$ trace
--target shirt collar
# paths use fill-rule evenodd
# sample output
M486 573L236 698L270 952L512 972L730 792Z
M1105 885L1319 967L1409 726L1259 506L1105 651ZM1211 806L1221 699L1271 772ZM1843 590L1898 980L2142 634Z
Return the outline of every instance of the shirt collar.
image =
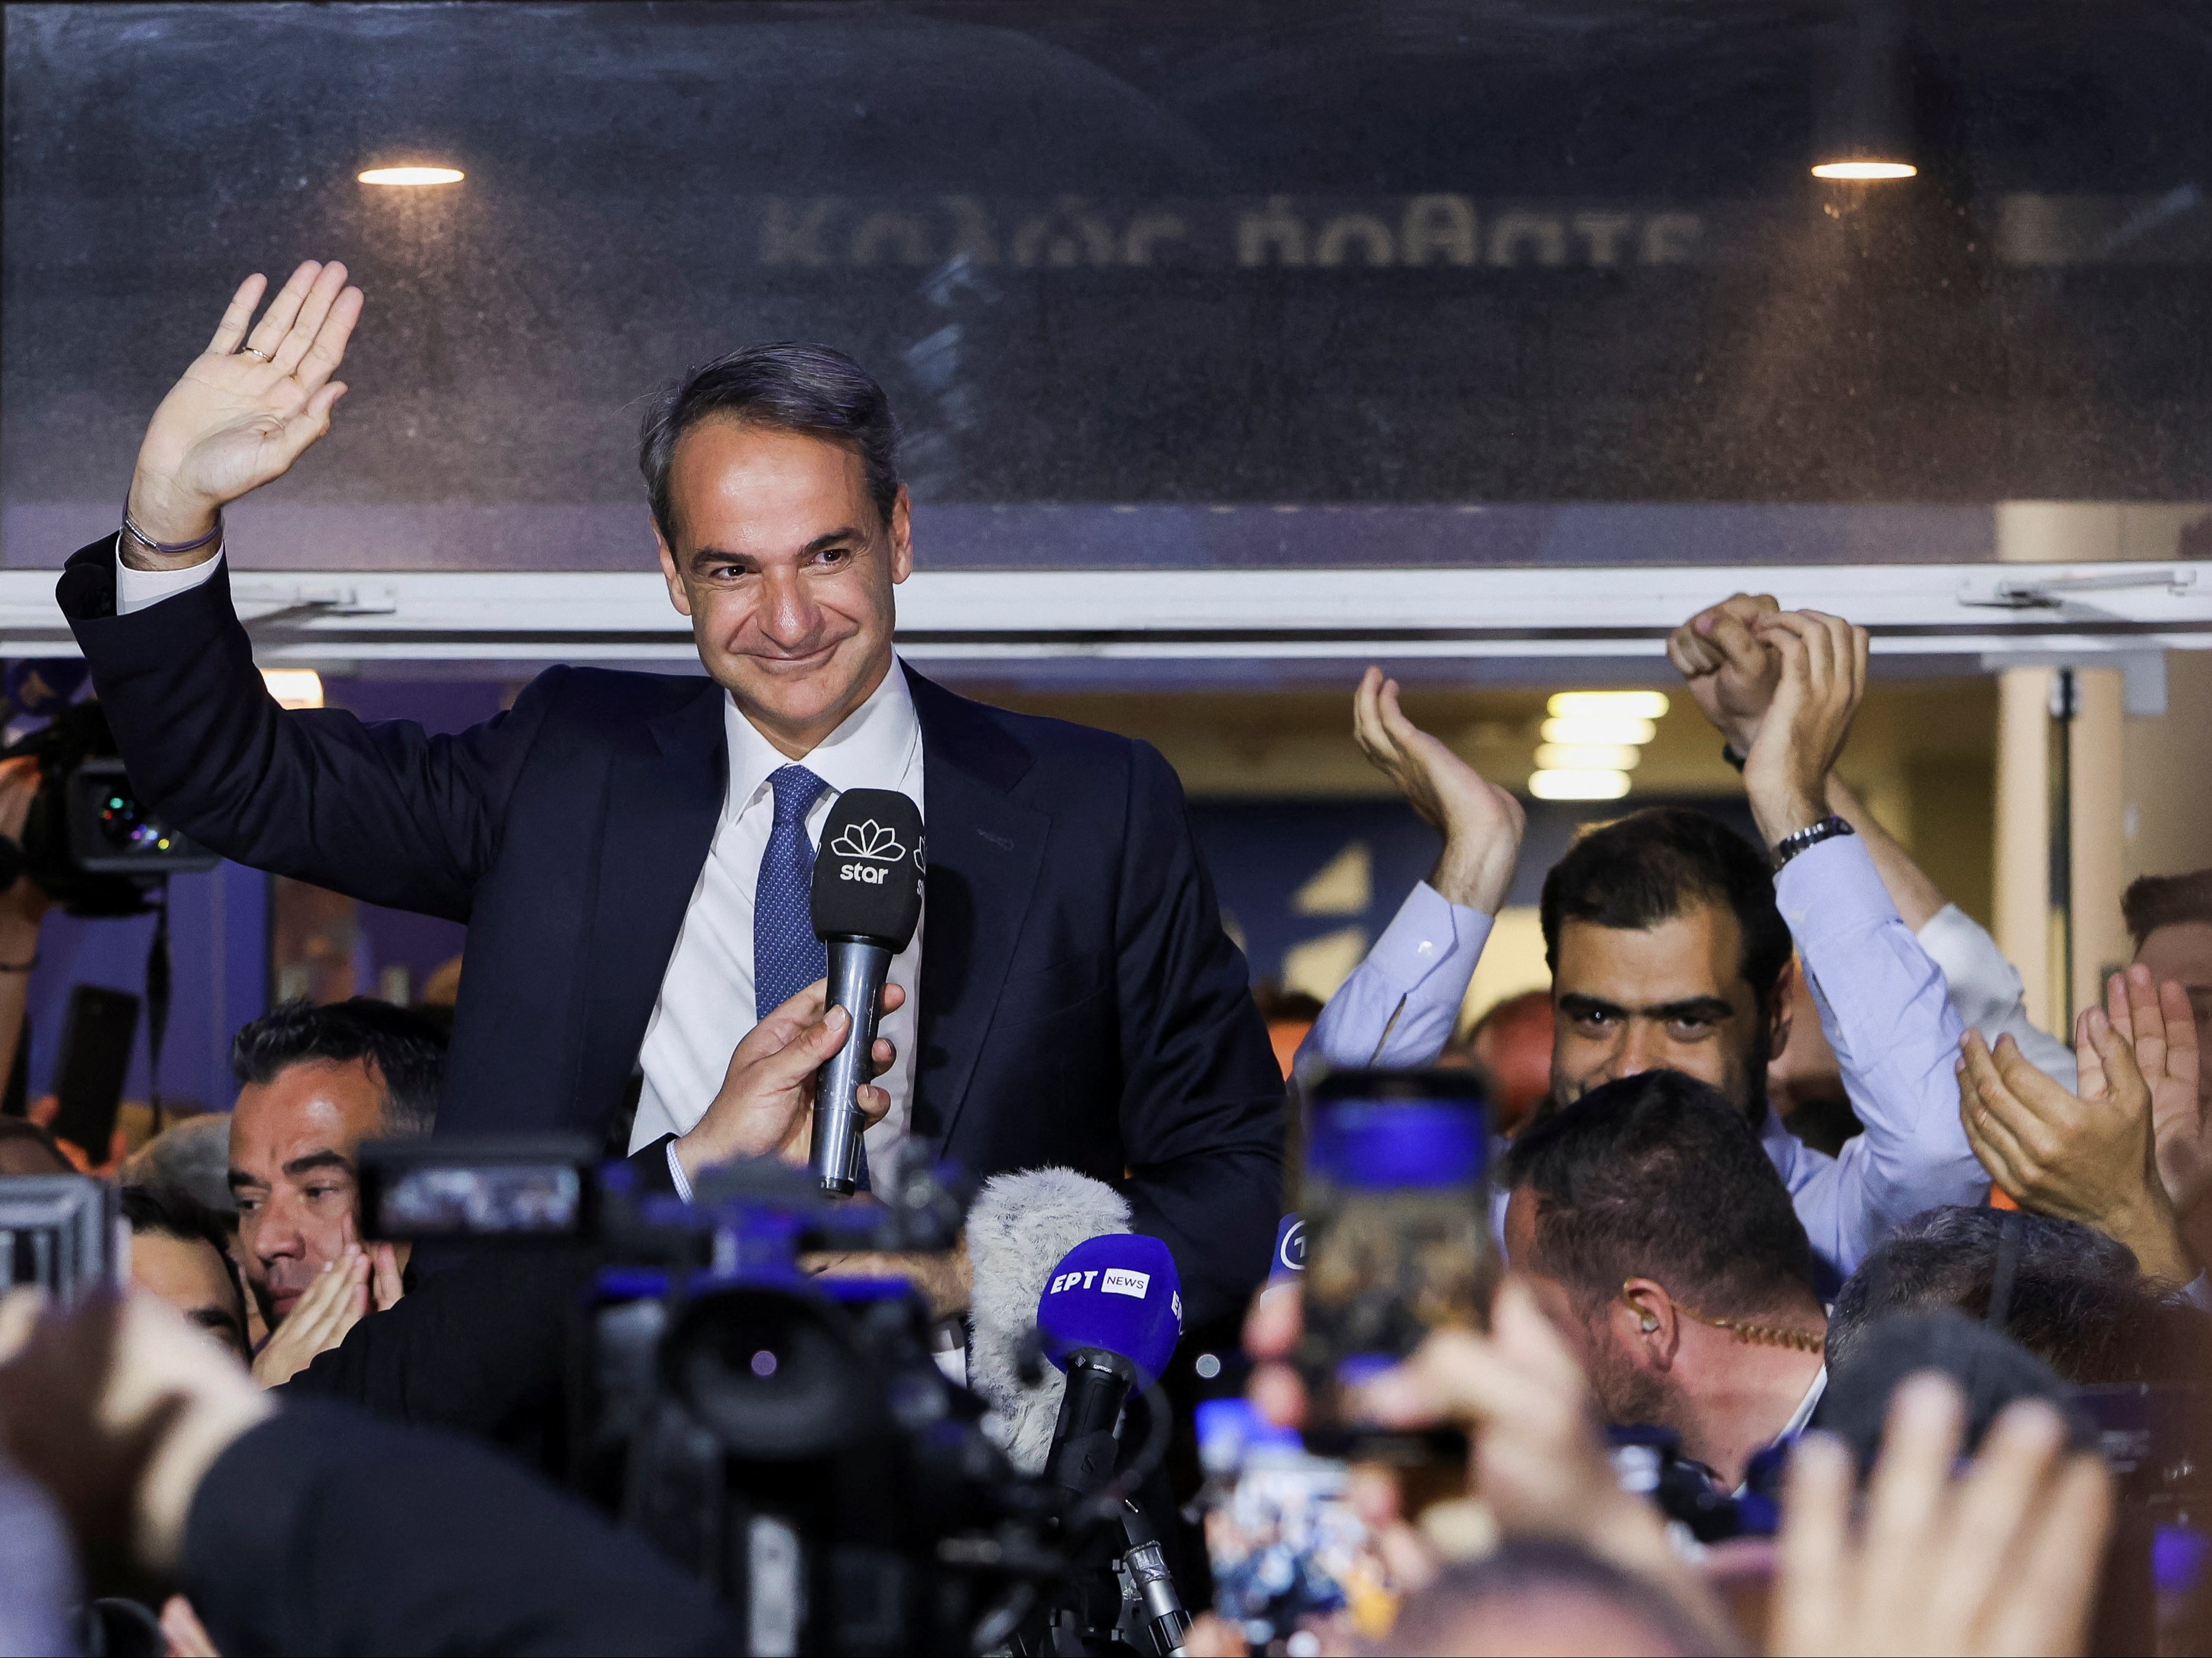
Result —
M1800 1436L1805 1430L1825 1392L1828 1378L1827 1368L1824 1362L1815 1375L1797 1408L1774 1442L1778 1444L1790 1442Z
M799 761L837 793L856 787L900 787L907 776L922 737L903 667L896 656L882 681L866 700ZM792 762L752 725L726 691L725 722L729 753L731 784L726 810L734 817L762 794L772 772Z

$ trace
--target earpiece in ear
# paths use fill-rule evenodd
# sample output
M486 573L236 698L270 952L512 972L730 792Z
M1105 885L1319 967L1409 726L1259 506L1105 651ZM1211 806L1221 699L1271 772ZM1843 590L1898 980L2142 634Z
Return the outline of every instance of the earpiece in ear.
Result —
M1645 1314L1642 1317L1641 1329L1647 1333L1656 1332L1659 1327L1659 1321L1652 1314Z

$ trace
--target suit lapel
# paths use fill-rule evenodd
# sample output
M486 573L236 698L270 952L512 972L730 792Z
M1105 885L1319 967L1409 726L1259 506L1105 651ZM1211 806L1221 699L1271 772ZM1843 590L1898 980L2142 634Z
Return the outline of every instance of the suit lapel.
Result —
M912 1131L943 1155L963 1109L980 1050L988 1033L1035 889L1051 826L1049 815L1012 798L1010 792L1033 762L1028 752L977 705L906 668L923 739L927 867Z
M599 869L597 910L588 936L594 960L589 967L599 1005L588 1027L599 1047L586 1061L593 1083L619 1087L632 1068L725 802L728 763L721 688L709 680L698 694L647 722L652 741L617 754L610 771L605 834Z

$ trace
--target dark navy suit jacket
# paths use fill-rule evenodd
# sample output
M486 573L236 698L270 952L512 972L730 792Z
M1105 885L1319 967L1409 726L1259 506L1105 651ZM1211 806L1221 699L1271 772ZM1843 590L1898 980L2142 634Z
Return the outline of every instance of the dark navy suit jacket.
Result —
M412 722L365 723L342 710L283 711L267 695L231 603L227 572L150 610L116 615L112 537L70 558L58 588L137 789L172 822L226 856L371 902L465 921L470 932L439 1131L570 1131L600 1135L625 1097L647 1021L725 800L727 763L721 688L707 678L554 667L529 683L508 712L458 735L430 735ZM929 862L911 1125L916 1140L978 1174L1057 1164L1115 1183L1131 1198L1136 1226L1170 1244L1194 1322L1232 1311L1266 1273L1280 1204L1284 1092L1240 953L1226 936L1173 771L1149 745L1073 724L1011 713L963 698L908 668L924 743Z

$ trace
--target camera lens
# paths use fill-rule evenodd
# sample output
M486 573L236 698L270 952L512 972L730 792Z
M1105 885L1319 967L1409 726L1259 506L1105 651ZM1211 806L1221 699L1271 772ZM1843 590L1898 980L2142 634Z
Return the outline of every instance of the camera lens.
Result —
M878 1412L872 1364L830 1308L798 1294L750 1285L703 1295L686 1309L663 1348L662 1365L669 1387L734 1454L766 1460L794 1460L819 1456L855 1442L872 1430Z
M135 798L125 789L112 787L99 795L97 822L100 838L124 855L152 856L171 850L173 838L171 830L148 814Z

